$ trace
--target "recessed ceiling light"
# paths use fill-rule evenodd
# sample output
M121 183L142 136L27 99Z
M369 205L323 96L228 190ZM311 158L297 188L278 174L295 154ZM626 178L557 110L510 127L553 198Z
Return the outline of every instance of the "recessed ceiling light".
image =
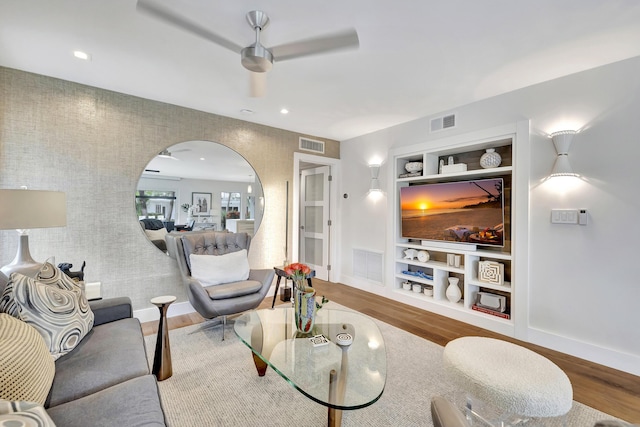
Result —
M202 157L199 159L203 161L206 159L203 157Z
M281 114L284 114L285 115L289 113L289 110L285 108L283 108L280 110Z
M73 52L73 54L76 58L84 60L91 60L91 55L85 52L76 50L76 51Z
M253 114L254 112L253 110L247 109L242 109L239 111L243 114Z

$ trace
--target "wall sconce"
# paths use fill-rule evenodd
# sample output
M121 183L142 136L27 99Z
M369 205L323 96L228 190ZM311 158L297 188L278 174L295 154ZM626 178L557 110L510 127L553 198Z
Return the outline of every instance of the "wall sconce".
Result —
M566 130L552 133L551 136L553 142L557 153L557 157L551 173L549 177L567 176L576 177L579 175L574 173L568 159L568 152L574 136L578 132L570 130Z
M380 166L379 164L370 164L369 167L371 175L371 180L370 185L369 192L380 192L382 191L380 185L379 179L378 178Z

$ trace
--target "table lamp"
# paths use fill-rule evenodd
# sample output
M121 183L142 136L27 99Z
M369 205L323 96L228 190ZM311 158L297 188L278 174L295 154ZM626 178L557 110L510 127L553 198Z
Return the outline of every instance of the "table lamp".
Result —
M34 228L45 228L66 226L66 197L64 192L17 189L0 189L0 230L16 229L20 236L17 254L13 261L0 269L2 273L8 277L14 272L18 272L32 277L43 265L33 260L29 252L28 230Z

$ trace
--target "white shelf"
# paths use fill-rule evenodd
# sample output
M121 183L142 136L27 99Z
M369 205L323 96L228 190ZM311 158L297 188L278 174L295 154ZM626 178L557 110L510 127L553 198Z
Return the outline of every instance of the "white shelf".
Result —
M399 263L421 267L434 269L447 271L455 273L464 274L465 271L464 266L458 267L450 266L443 262L434 261L420 262L415 260L403 259L397 259L396 262Z
M486 288L500 291L504 292L511 293L511 284L510 282L506 282L502 285L493 284L482 282L475 280L469 280L468 285Z
M412 177L400 178L397 179L398 182L433 181L447 181L460 180L465 178L486 177L498 176L512 173L513 168L510 166L503 166L505 167L500 167L488 169L479 169L447 174L432 174Z

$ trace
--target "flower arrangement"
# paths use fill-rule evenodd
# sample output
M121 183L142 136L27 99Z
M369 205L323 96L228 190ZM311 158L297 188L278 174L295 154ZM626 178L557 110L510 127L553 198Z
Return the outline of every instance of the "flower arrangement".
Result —
M294 283L299 281L305 279L307 275L312 271L307 265L300 263L291 263L283 268L288 277L292 279Z
M181 207L184 212L188 212L189 208L190 208L190 204L186 203L184 204L182 204Z
M311 268L305 264L299 263L292 263L283 267L283 271L284 270L288 277L293 280L294 285L294 289L301 288L297 290L304 292L306 288L303 283L307 275L311 272ZM315 301L316 311L323 307L323 305L330 301L323 295L320 303L316 302Z

